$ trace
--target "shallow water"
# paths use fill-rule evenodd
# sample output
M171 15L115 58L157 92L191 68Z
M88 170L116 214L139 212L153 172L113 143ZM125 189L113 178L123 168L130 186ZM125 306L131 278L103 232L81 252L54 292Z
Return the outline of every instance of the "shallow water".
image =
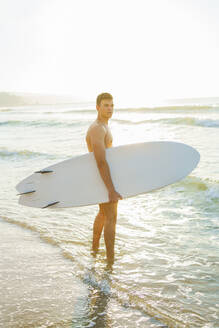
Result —
M64 209L51 209L43 210L24 207L17 204L15 185L34 171L63 160L87 152L85 137L87 128L96 117L95 106L38 106L0 109L0 138L1 142L0 155L1 183L0 198L2 206L0 215L2 220L37 232L43 241L57 246L63 257L72 262L72 274L87 287L88 293L78 311L78 317L72 312L72 327L176 327L219 327L219 221L219 106L185 106L158 108L116 109L109 123L113 136L113 146L130 143L163 140L183 142L192 146L200 152L201 158L197 168L188 176L179 182L153 192L122 200L118 203L118 213L115 249L116 259L112 272L106 272L105 247L102 237L99 253L96 260L91 257L92 225L98 210L98 205ZM65 320L65 307L61 313Z

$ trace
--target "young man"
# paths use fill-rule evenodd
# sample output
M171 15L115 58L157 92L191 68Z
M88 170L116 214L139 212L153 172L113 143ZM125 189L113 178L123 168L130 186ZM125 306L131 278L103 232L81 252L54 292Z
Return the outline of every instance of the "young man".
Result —
M87 147L89 152L93 152L94 154L98 169L108 191L109 198L109 202L99 204L99 211L95 219L93 227L93 239L92 248L94 256L97 252L99 247L99 242L103 228L104 226L104 238L106 247L107 261L110 266L114 261L114 254L115 232L117 216L117 212L118 200L123 198L115 189L112 181L108 164L105 157L105 148L112 147L112 136L108 124L109 119L112 117L113 111L113 98L111 94L107 93L103 93L98 95L96 101L96 108L98 112L96 120L92 123L88 129L86 136Z

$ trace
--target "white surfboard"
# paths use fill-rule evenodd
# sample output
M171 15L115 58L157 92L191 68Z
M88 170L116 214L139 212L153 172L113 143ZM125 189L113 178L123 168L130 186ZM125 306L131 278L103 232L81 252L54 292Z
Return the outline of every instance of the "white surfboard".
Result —
M170 141L156 141L152 142L147 142L123 145L106 149L106 159L110 168L111 175L114 186L117 192L121 194L123 198L132 197L136 195L149 192L163 187L178 181L187 176L197 165L200 159L200 155L198 151L192 147L182 143ZM93 152L86 153L47 167L43 170L37 171L17 184L16 188L19 193L19 204L32 207L41 208L62 208L89 205L108 202L109 201L107 189L100 175Z

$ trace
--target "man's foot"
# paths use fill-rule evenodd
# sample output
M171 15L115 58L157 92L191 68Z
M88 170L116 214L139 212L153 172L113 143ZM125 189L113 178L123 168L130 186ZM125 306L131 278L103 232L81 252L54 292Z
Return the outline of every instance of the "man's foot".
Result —
M112 267L114 263L114 255L113 257L107 258L107 266L108 268L112 268Z
M106 273L107 273L111 274L113 271L113 264L110 264L108 262L105 268Z
M91 250L91 254L95 259L97 254L98 253L98 249L95 250L93 249Z

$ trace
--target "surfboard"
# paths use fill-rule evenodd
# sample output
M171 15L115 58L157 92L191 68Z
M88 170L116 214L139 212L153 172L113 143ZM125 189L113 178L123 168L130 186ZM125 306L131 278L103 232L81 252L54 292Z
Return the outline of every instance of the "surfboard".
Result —
M171 141L155 141L139 143L129 144L108 148L106 148L106 159L109 166L112 179L116 191L120 193L123 199L145 193L153 191L174 183L186 177L197 165L200 159L200 154L195 148L183 143ZM22 205L39 208L64 208L90 205L109 202L108 192L104 182L99 172L93 152L78 155L40 170L36 171L16 185L19 197L18 203Z

